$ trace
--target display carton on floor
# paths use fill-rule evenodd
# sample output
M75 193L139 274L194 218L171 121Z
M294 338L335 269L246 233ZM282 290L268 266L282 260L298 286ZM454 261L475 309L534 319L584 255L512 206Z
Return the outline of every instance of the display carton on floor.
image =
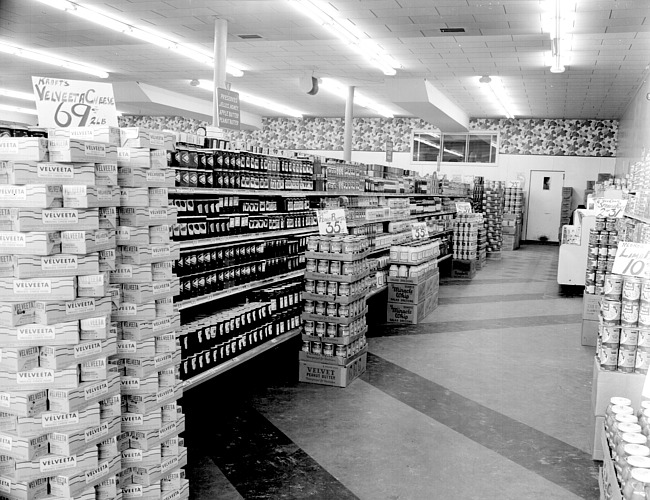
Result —
M436 288L439 281L439 274L436 274L428 278L425 281L418 284L388 283L388 302L393 303L398 303L416 305L424 300L425 296L431 295Z
M299 361L299 381L339 387L346 387L366 370L367 358L367 352L364 351L360 356L344 366L339 366L306 361Z
M430 313L435 310L438 304L438 292L426 297L417 304L401 304L388 302L387 307L387 321L390 323L413 324L418 324Z
M598 321L599 317L600 303L602 296L593 294L583 293L583 312L582 319L585 320Z
M592 408L594 416L604 416L611 397L624 397L631 400L633 408L639 408L642 400L644 399L641 394L643 387L646 375L642 374L608 371L601 369L596 357L594 360L592 390Z
M598 331L599 321L587 320L582 320L582 336L581 345L586 346L597 346Z

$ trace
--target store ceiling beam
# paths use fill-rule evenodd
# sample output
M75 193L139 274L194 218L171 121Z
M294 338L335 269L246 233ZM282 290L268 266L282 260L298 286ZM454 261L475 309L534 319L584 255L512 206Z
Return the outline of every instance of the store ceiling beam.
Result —
M469 128L469 115L455 104L428 81L422 78L416 79L388 79L385 84L390 101L416 116L430 123L443 132L451 133L458 132L467 132Z
M212 102L170 91L150 85L138 82L117 82L113 84L117 108L125 114L131 114L155 116L180 116L192 118L210 123L212 119ZM253 130L262 128L262 120L261 116L247 112L241 110L241 129Z

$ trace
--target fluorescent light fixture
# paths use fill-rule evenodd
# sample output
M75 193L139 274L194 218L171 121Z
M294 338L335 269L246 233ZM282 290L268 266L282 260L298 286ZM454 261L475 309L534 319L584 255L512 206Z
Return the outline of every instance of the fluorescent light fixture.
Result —
M4 42L0 42L0 52L21 57L56 66L93 75L100 78L108 78L109 74L105 70L95 67L56 57L52 55L29 49L8 44Z
M511 102L499 77L482 76L479 80L488 97L490 98L491 102L499 107L502 113L508 118L514 118L516 113Z
M303 113L290 107L284 105L261 97L231 89L239 94L240 101L253 105L261 107L297 118L303 118ZM212 81L199 81L199 84L193 86L212 92L214 89L214 85Z
M176 41L162 34L156 33L149 29L138 27L118 18L112 14L107 14L92 6L86 6L67 0L35 0L44 4L69 13L99 25L155 45L200 62L210 67L214 66L213 54L199 48L194 48L190 46ZM227 62L226 72L234 77L243 77L243 70L230 62Z
M288 0L295 8L329 31L357 53L365 57L370 64L378 68L386 75L395 75L397 70L403 66L385 52L382 48L369 38L348 19L339 17L339 13L328 3L317 0Z
M564 73L567 63L566 49L568 40L567 34L568 28L572 24L574 12L570 11L575 8L575 3L569 0L546 0L545 6L546 8L543 17L543 31L548 32L551 40L551 53L546 65L550 66L551 73Z
M30 101L35 102L35 97L33 93L29 93L0 88L0 96L2 96L17 99Z
M29 108L26 108L15 106L3 104L0 104L0 110L6 111L10 111L19 113L35 115L39 115L38 114L36 109Z
M389 108L387 108L361 94L355 89L354 100L354 104L364 107L373 111L380 115L391 119L394 115ZM324 90L332 94L345 99L347 98L347 86L337 80L329 78L322 78L319 87Z

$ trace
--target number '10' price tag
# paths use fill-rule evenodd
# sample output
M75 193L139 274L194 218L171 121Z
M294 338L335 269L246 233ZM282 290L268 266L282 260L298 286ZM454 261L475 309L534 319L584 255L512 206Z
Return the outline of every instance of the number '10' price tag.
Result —
M319 235L332 236L343 234L348 234L345 212L343 209L336 209L332 210L321 210L317 211L317 216L319 231Z
M414 240L429 239L429 232L426 223L422 222L423 223L412 223L412 237Z
M644 278L650 278L650 244L646 244L627 242L619 242L613 268L611 273Z

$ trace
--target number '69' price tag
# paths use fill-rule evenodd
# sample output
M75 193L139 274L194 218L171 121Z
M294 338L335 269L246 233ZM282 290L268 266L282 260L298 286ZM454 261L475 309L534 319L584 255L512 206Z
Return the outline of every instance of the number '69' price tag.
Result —
M429 232L426 223L422 222L423 223L412 223L412 237L414 240L429 239Z
M319 235L330 236L334 236L342 234L348 234L345 212L343 209L336 209L332 210L321 210L317 211L317 216L319 231Z
M646 244L627 242L619 242L612 272L614 274L644 278L650 278L650 244Z

